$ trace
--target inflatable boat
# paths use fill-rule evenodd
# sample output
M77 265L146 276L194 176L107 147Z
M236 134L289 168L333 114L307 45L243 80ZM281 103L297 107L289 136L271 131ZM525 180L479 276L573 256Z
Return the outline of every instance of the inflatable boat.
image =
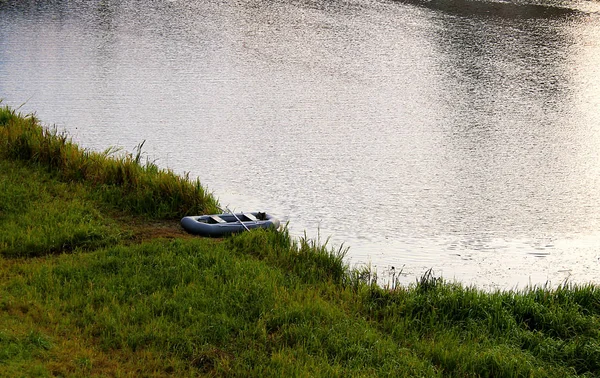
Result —
M257 228L270 228L268 227L278 228L280 224L279 220L269 214L261 212L251 212L247 213L242 213L220 214L196 216L189 216L182 218L181 223L182 227L189 233L202 236L215 237L221 237Z

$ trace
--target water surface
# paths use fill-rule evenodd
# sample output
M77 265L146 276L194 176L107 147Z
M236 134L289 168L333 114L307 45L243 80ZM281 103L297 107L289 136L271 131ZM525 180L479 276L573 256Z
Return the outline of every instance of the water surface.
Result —
M45 122L66 129L82 146L99 151L115 145L130 151L143 140L149 157L164 167L199 178L225 205L237 210L266 210L289 222L291 231L349 247L348 263L370 265L384 275L394 267L404 282L412 282L430 267L438 275L483 287L502 288L549 283L600 281L600 3L592 1L561 2L383 1L367 0L333 1L149 1L117 0L40 2L0 0L0 97L7 104L38 115Z

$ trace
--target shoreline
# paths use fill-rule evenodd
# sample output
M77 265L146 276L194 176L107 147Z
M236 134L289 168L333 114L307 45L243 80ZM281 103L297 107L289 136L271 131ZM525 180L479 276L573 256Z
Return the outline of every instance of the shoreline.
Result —
M508 376L558 377L600 374L600 287L564 284L556 288L535 287L518 291L484 291L447 282L428 271L412 285L377 286L370 269L350 269L344 262L344 248L332 249L312 239L291 237L286 227L279 231L258 230L216 240L188 236L180 228L178 218L193 210L211 212L217 204L199 183L169 173L140 159L141 153L122 156L90 153L72 144L67 135L43 128L38 120L3 107L0 114L0 263L0 376L79 376L232 376Z

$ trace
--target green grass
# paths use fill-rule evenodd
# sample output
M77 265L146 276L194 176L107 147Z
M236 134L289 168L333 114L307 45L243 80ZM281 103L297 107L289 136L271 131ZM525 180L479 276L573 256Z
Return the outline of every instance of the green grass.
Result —
M426 277L413 287L389 291L371 287L364 295L363 313L378 322L380 331L403 338L407 327L418 334L422 341L431 339L420 346L436 365L443 366L445 376L461 376L476 373L485 376L526 376L530 375L551 376L586 374L597 375L600 370L600 331L599 327L600 303L600 291L594 285L580 287L566 285L553 290L542 288L533 288L518 292L502 292L488 293L456 284L450 284L431 277ZM402 325L397 323L396 318L410 321Z
M98 197L108 203L136 214L144 214L159 218L174 218L189 214L214 213L218 207L218 201L197 181L190 181L187 176L181 177L176 175L171 171L159 169L156 165L148 161L142 164L141 159L143 142L139 145L136 154L129 153L119 156L114 156L113 149L107 149L104 153L100 153L84 150L71 142L66 133L43 127L34 116L23 116L8 107L0 107L0 154L11 160L21 160L40 165L56 175L65 182L84 182L95 185Z
M123 232L113 220L104 215L86 199L87 195L83 185L74 183L69 184L58 181L45 171L40 170L32 171L21 163L0 160L0 229L0 254L9 257L39 256L47 254L60 253L77 249L90 250L114 243L123 236Z
M0 324L0 376L118 376L237 376L364 377L368 376L433 377L591 377L600 375L600 289L594 285L533 288L518 292L487 292L446 282L428 273L409 287L382 288L376 285L370 271L351 271L344 263L344 249L333 250L315 240L291 238L287 230L257 230L222 239L192 238L179 231L177 218L191 209L210 209L217 204L188 179L158 173L158 167L139 164L139 156L120 157L82 152L63 138L60 148L38 147L55 143L42 140L58 135L37 130L38 122L5 109L0 112ZM32 124L31 134L43 133L38 142L24 141L12 128L20 122ZM170 200L171 187L178 185L196 196L190 203ZM154 204L138 191L155 190L163 204ZM122 180L107 179L109 172L129 169ZM72 163L70 159L98 159L99 163ZM147 182L163 182L163 186L146 189Z

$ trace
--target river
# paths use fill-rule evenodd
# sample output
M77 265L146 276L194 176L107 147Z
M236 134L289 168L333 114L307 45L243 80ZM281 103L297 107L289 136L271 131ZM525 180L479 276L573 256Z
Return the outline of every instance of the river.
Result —
M600 283L600 2L588 1L499 2L458 0L404 1L366 0L179 1L83 0L26 1L0 0L0 96L4 104L36 114L44 123L66 130L82 147L101 151L113 145L131 152L142 140L148 158L163 167L198 178L225 206L240 211L268 211L288 223L292 234L318 238L334 248L348 247L347 260L352 267L370 266L383 279L391 274L410 284L430 268L436 276L488 289L591 282Z

